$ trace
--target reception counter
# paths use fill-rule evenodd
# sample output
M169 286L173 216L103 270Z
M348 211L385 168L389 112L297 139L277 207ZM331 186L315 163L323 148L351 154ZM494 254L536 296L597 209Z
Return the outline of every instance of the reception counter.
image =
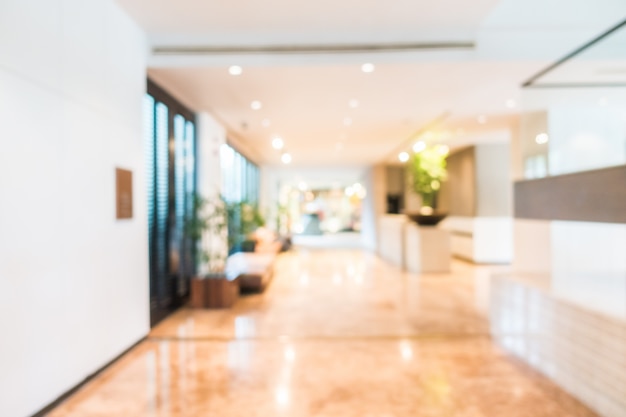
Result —
M567 391L604 417L626 417L626 316L623 305L618 307L614 301L620 297L624 300L623 289L611 294L607 293L604 302L599 296L602 291L590 292L584 301L580 296L571 297L571 290L563 293L555 283L561 278L550 275L527 275L519 274L495 275L491 280L490 315L493 338L505 349L514 354L554 381ZM594 282L612 280L610 276L596 276ZM576 277L572 276L568 281L568 287L576 287Z
M379 218L378 227L379 225L378 254L385 260L393 265L414 273L449 272L451 259L450 240L450 232L434 226L419 226L410 220L404 215L386 215Z

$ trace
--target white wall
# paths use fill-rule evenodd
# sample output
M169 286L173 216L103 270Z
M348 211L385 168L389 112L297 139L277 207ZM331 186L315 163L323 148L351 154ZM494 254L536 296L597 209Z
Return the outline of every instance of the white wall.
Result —
M111 0L3 0L0 4L0 150L0 335L0 416L19 417L33 414L147 334L149 328L147 236L142 125L142 100L145 90L146 45L143 33ZM115 221L115 167L133 170L134 216L131 220Z

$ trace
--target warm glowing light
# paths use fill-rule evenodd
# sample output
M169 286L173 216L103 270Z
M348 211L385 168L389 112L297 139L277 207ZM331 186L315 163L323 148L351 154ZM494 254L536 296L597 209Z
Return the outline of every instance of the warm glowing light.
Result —
M295 359L295 351L292 346L288 346L285 350L284 354L285 358L288 362L293 362Z
M374 64L370 63L364 63L361 68L364 73L372 73L375 69L375 68Z
M277 388L276 393L276 403L280 406L287 406L289 402L289 392L287 387L281 386Z
M549 140L549 136L545 133L541 133L536 136L535 140L537 144L544 144L548 142Z
M409 154L406 152L402 152L398 155L398 159L402 162L404 163L408 161L409 159Z
M487 121L487 117L485 115L482 115L478 116L477 120L479 124L485 124Z
M418 153L426 149L426 143L423 141L417 141L413 146L413 148L412 148L415 153Z
M292 158L290 154L288 153L283 153L281 157L281 161L285 164L290 164L292 160Z
M353 187L351 186L345 188L345 195L348 197L350 197L354 195L355 193L355 191Z
M251 108L254 110L260 110L262 107L262 103L260 101L256 100L251 102Z
M357 99L353 99L349 101L349 107L352 108L357 108L359 105L359 101Z
M409 361L412 360L413 356L413 350L410 343L407 341L401 341L400 344L400 352L401 356L405 361Z
M277 150L279 150L283 148L284 147L284 143L283 139L279 137L275 137L272 141L272 147Z
M229 73L234 76L241 75L243 70L242 71L242 67L237 65L234 65L229 67Z

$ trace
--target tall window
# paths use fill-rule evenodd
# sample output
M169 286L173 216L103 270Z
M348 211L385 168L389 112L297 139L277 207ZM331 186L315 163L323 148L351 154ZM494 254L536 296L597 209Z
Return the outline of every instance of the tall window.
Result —
M221 156L220 154L222 173L222 188L225 199L230 203L246 202L257 206L259 199L259 181L260 179L258 166L252 162L236 150L227 144L221 146Z
M246 224L241 216L242 203L248 203L258 214L259 190L259 168L240 153L230 146L226 144L222 146L220 151L222 184L223 195L227 203L230 208L229 223L228 227L230 252L238 251L243 249L243 243L246 233L250 231L246 229Z
M196 189L195 120L193 113L179 103L154 83L148 80L148 93L144 99L144 130L145 134L148 222L150 271L150 294L151 322L154 324L184 302L189 292L189 280L194 271L194 245L186 235L184 226L186 219L191 213L193 195Z

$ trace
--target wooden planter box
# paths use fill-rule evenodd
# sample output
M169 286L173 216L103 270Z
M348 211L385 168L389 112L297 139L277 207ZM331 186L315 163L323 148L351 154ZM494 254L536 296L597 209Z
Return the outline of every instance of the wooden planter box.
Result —
M239 278L229 280L224 273L218 275L211 275L206 278L195 277L191 279L191 287L190 304L192 308L229 308L237 301L239 294Z

